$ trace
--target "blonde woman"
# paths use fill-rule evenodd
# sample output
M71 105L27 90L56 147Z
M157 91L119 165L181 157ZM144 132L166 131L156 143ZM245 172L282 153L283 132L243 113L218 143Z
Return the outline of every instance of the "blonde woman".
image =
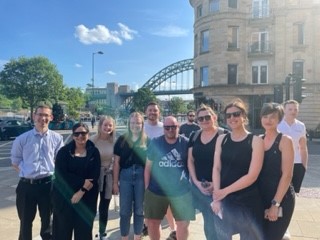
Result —
M100 153L101 161L99 184L100 199L99 202L99 232L96 236L101 240L106 238L107 234L106 229L108 218L108 213L110 201L112 197L112 191L113 179L112 174L113 154L113 150L115 138L115 122L113 118L109 116L101 116L98 125L98 130L97 134L93 135L91 138L92 141L98 149Z
M120 191L120 229L122 240L129 240L130 221L133 209L134 216L133 220L134 236L134 240L140 239L143 227L144 218L143 211L144 193L145 189L144 180L144 170L146 159L146 154L148 142L147 136L144 132L144 120L143 115L137 112L130 113L128 124L128 132L118 138L114 147L114 159L115 157L113 173L113 193L117 195Z

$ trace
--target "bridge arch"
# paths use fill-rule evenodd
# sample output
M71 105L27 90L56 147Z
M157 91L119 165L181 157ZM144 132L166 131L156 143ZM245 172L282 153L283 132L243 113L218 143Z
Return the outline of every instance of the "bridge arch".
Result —
M192 87L186 88L182 88L177 89L178 86L176 84L176 89L171 89L171 77L176 76L183 73L194 69L193 58L189 59L181 60L180 61L173 63L159 71L155 74L146 82L144 84L141 88L147 88L154 92L156 96L157 95L163 95L186 94L192 94L191 88L193 88L193 81L192 83ZM133 98L134 92L128 93L120 93L121 102L125 109L131 109L132 105ZM161 84L166 82L166 81L170 82L170 89L161 89ZM157 92L157 87L159 89Z
M149 88L150 90L154 90L164 82L169 79L173 76L186 71L192 70L194 67L193 59L186 59L174 63L164 68L152 76L142 87L143 88Z

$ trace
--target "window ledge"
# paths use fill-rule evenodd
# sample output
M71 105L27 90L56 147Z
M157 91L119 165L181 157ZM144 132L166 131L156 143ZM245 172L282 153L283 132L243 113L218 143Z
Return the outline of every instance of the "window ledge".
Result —
M228 46L227 51L240 51L240 48L233 47L229 47Z

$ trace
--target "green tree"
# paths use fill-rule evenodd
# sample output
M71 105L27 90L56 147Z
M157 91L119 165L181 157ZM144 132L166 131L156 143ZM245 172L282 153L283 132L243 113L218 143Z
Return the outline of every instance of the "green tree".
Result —
M181 97L173 97L170 99L169 106L170 112L175 115L179 113L185 113L187 110L186 105L184 101Z
M148 88L141 88L134 94L133 99L133 107L135 110L136 111L144 112L145 108L149 102L153 101L157 101L155 94Z
M8 99L7 97L2 94L0 94L0 109L7 109L11 108L12 100Z
M22 106L22 101L20 97L19 98L13 99L11 105L11 109L16 110L14 111L18 111L21 110Z
M196 110L195 102L194 101L190 101L187 105L187 110Z
M80 88L71 88L65 87L64 90L64 95L62 99L64 101L67 103L68 111L68 116L74 118L78 118L80 109L85 107L86 97L84 93L82 92Z
M4 69L0 73L0 82L3 87L3 93L8 98L12 99L20 97L24 106L29 106L32 113L34 108L39 101L53 99L58 100L63 88L63 83L62 76L55 67L47 58L41 56L29 58L23 57L10 60L11 61L4 65Z

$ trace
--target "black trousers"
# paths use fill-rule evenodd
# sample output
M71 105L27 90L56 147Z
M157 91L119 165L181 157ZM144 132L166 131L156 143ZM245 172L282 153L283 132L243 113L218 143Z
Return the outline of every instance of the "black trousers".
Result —
M52 211L51 202L51 190L52 182L50 181L46 183L36 184L31 184L20 180L16 189L16 205L18 214L20 221L20 227L19 240L32 240L32 226L38 207L41 220L41 226L40 235L43 240L48 240L52 239L51 232L50 219Z
M299 193L306 170L302 163L295 163L294 166L293 173L292 184L296 193Z
M264 223L263 227L264 233L264 240L281 240L283 237L290 223L293 213L295 205L295 194L292 186L291 188L291 185L288 191L284 197L281 203L281 206L283 210L283 216L278 218L278 220L274 222L266 219L264 219Z
M81 199L79 203L75 204L71 203L70 199L66 199L63 204L61 208L53 207L53 240L72 240L72 234L74 234L74 240L92 240L92 232L94 220L96 214L97 204L98 191L92 192L93 190L88 191L90 192L84 193L91 196L85 196Z
M105 199L105 193L106 177L104 177L103 190L104 191L100 192L99 209L99 234L102 234L106 232L106 228L108 220L108 215L109 207L111 199Z

